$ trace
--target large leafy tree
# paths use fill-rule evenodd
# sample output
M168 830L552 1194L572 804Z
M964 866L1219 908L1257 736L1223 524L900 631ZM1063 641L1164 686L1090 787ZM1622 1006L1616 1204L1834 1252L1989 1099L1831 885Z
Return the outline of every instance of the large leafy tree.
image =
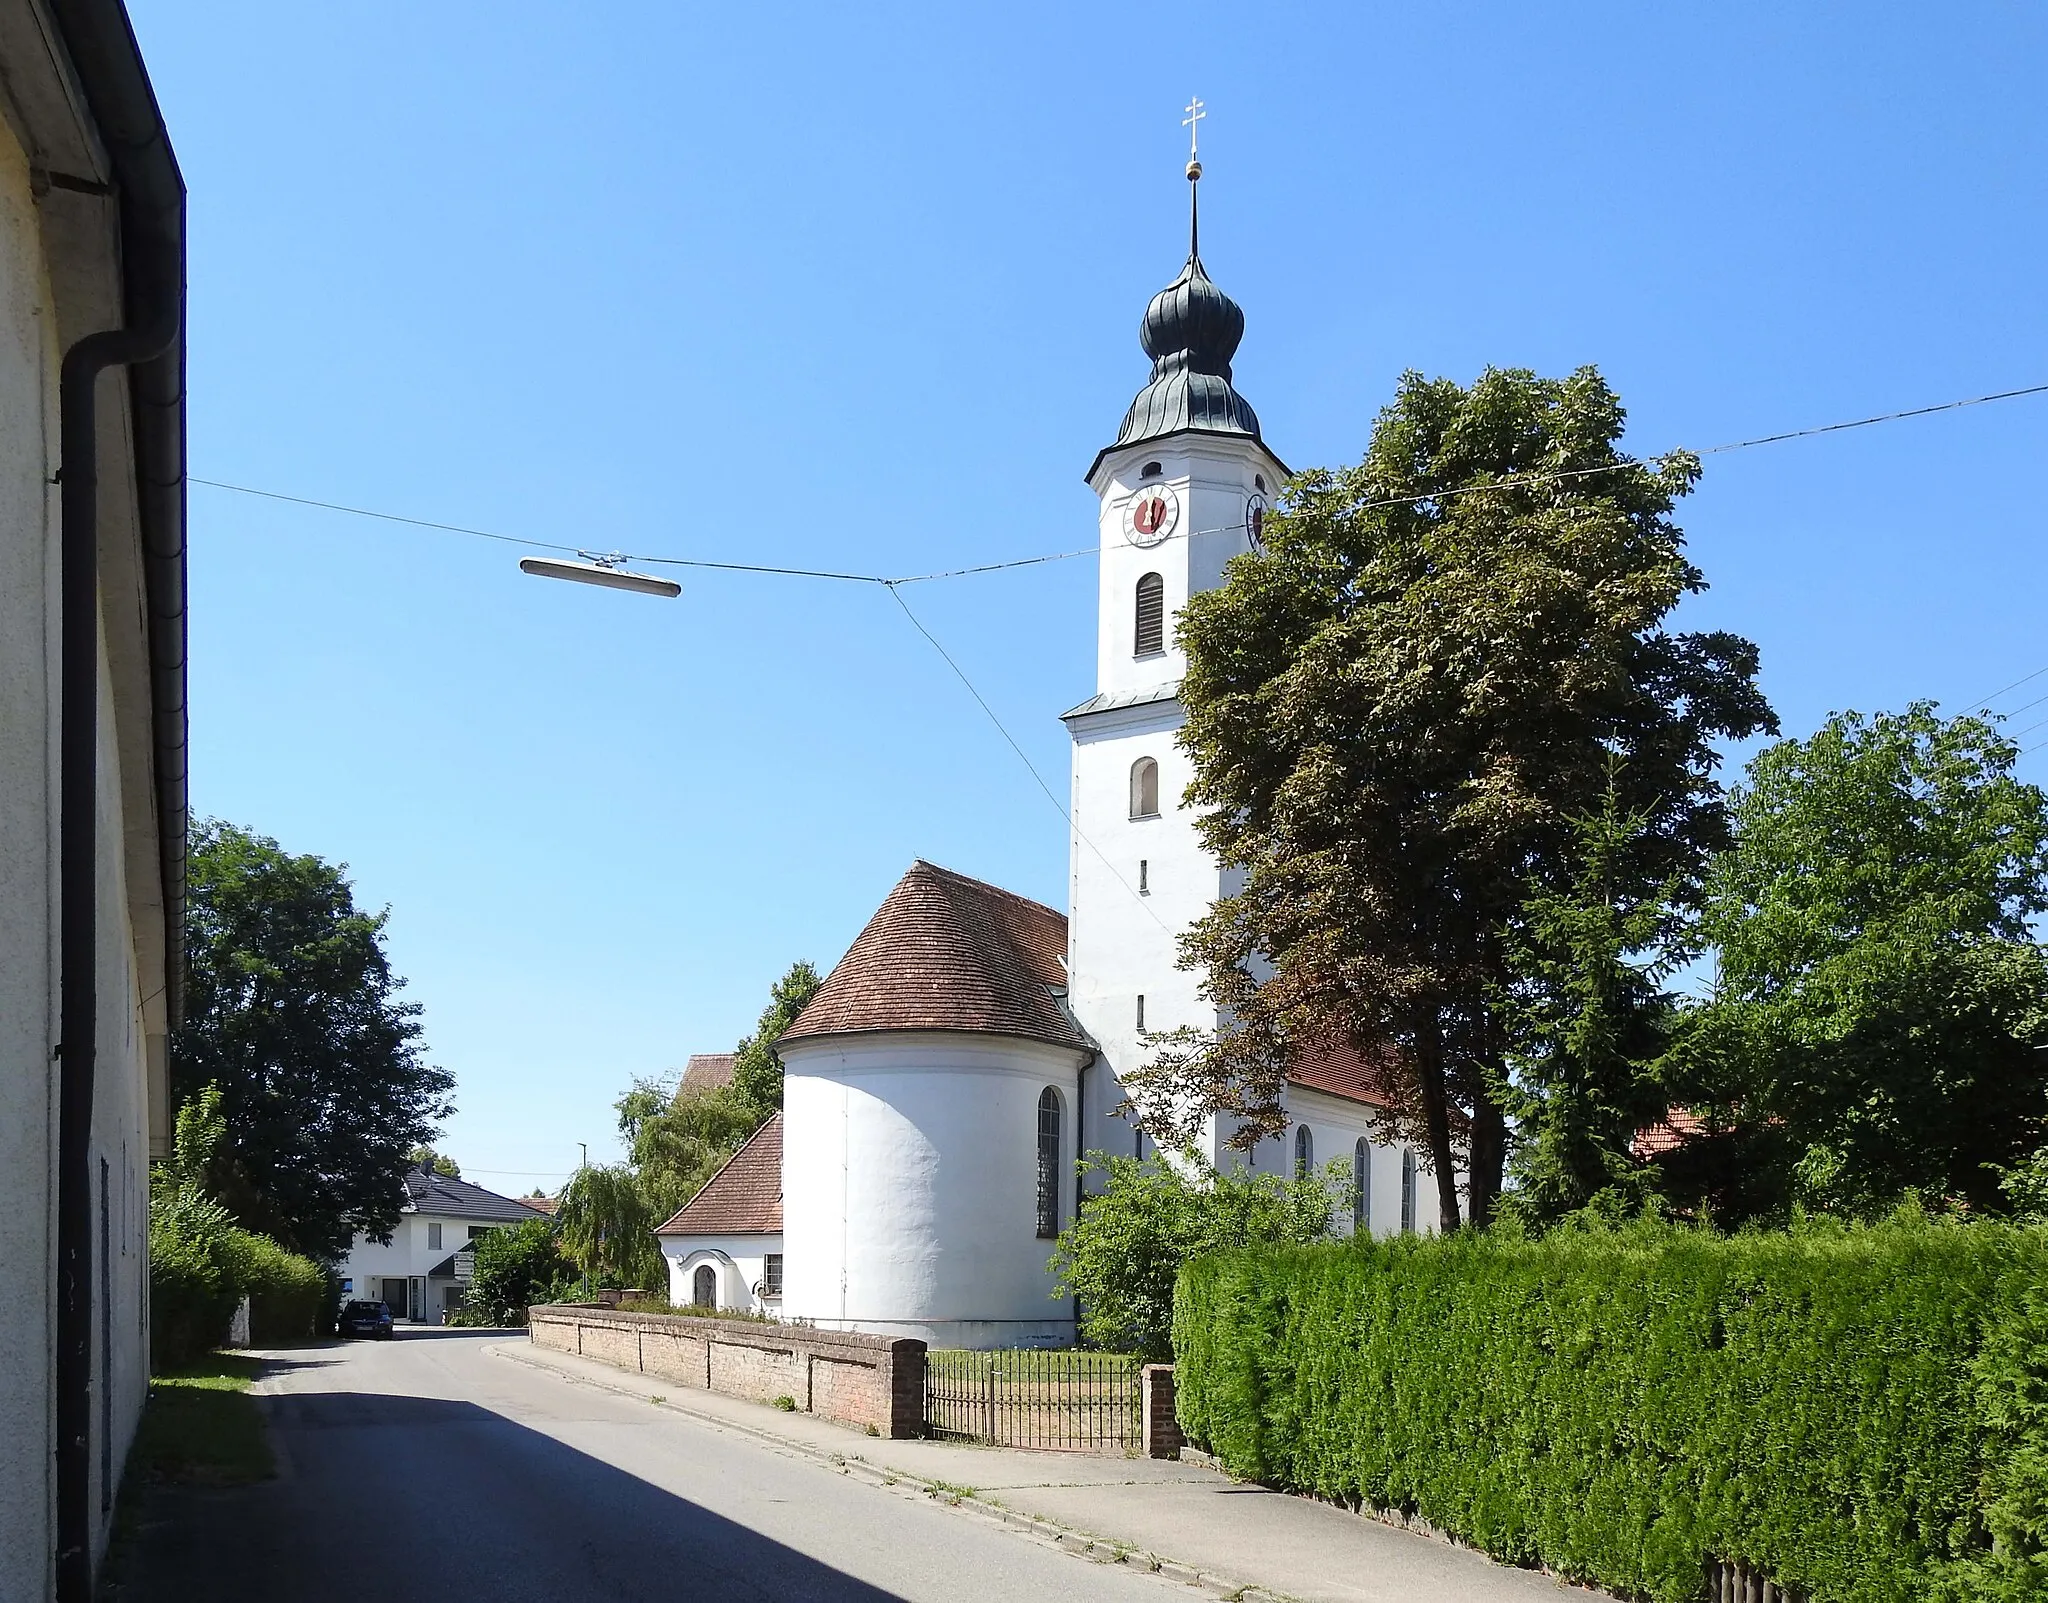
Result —
M1498 1095L1508 1044L1496 1001L1508 976L1508 941L1534 885L1563 891L1572 875L1573 818L1597 810L1617 757L1622 811L1646 821L1613 873L1618 896L1691 881L1726 837L1715 741L1775 727L1755 681L1756 649L1733 634L1670 632L1665 621L1683 595L1704 588L1670 513L1699 470L1683 453L1651 466L1622 455L1623 408L1592 368L1561 379L1490 369L1472 387L1406 375L1357 467L1297 479L1262 551L1234 558L1225 585L1191 597L1178 623L1189 666L1181 687L1202 837L1238 886L1186 935L1183 950L1228 1024L1212 1037L1164 1050L1134 1087L1149 1123L1213 1109L1233 1118L1241 1147L1281 1129L1285 1061L1302 1042L1338 1036L1383 1065L1396 1123L1429 1154L1445 1228L1461 1222L1455 1168L1468 1166L1470 1217L1490 1218L1503 1178L1508 1123Z
M629 1164L656 1219L672 1216L761 1124L767 1115L733 1087L679 1089L672 1078L640 1078L616 1103L620 1133L628 1148Z
M2048 1086L2048 964L2030 921L2048 909L2048 795L2012 776L2017 748L1982 717L1942 718L1925 702L1898 714L1838 714L1810 739L1782 741L1757 755L1733 801L1738 836L1709 879L1700 930L1719 955L1712 999L1692 1015L1675 1056L1674 1090L1709 1122L1689 1177L1740 1185L1703 1190L1727 1214L1764 1212L1789 1200L1848 1213L1887 1208L1908 1189L1997 1212L2018 1200L1999 1180L2043 1141ZM1701 1164L1720 1148L1730 1161Z
M656 1219L631 1167L625 1164L579 1168L564 1189L556 1219L561 1250L585 1275L603 1285L666 1291L666 1268L654 1231L660 1220Z
M182 1104L209 1084L218 1085L225 1136L213 1160L215 1192L243 1224L315 1259L337 1260L358 1231L387 1239L398 1218L410 1151L430 1138L449 1113L452 1076L422 1060L417 1005L397 999L403 982L390 971L382 940L386 914L361 911L342 869L313 855L287 853L275 841L216 820L196 824L191 839L187 928L189 983L186 1021L171 1043L173 1094Z
M732 1084L735 1090L761 1111L761 1120L782 1106L782 1064L774 1049L774 1043L795 1021L824 982L811 963L798 960L772 985L770 1002L760 1016L754 1031L740 1042L735 1053Z

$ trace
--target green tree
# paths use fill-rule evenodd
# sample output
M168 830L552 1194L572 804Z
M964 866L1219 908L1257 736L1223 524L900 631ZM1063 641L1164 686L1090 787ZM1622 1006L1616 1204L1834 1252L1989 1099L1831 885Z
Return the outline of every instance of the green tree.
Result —
M658 1223L630 1165L586 1166L575 1173L564 1190L556 1220L562 1250L583 1274L600 1285L666 1290L665 1264L653 1231Z
M631 1167L651 1213L659 1222L678 1210L766 1119L760 1108L734 1087L678 1089L670 1079L639 1079L616 1103L620 1132L627 1145Z
M824 982L810 962L798 961L772 987L770 1003L761 1014L754 1031L738 1044L734 1057L732 1087L759 1111L757 1125L782 1106L782 1065L773 1043L792 1025Z
M1711 1139L1776 1166L1777 1193L1754 1193L1723 1214L1760 1211L1789 1199L1832 1211L1870 1213L1889 1208L1906 1190L2000 1212L2015 1201L1999 1182L2042 1142L2048 1083L2048 962L2029 925L2048 905L2048 796L2012 776L2017 748L1982 717L1941 718L1928 702L1898 714L1838 714L1810 739L1779 742L1756 756L1733 799L1737 843L1714 865L1700 927L1719 958L1712 998L1688 1019L1675 1056L1674 1094L1710 1118Z
M1105 1174L1105 1190L1083 1201L1077 1217L1059 1239L1049 1267L1060 1278L1055 1294L1079 1299L1081 1337L1094 1347L1170 1362L1174 1284L1183 1262L1224 1247L1299 1244L1329 1236L1334 1218L1350 1210L1350 1183L1335 1163L1324 1174L1282 1178L1235 1168L1220 1171L1190 1152L1174 1163L1095 1155L1091 1165Z
M432 1146L421 1144L413 1147L408 1155L408 1162L414 1166L428 1164L436 1173L449 1178L461 1178L460 1165L451 1157L438 1152Z
M1665 1116L1668 1105L1659 1076L1659 1061L1669 1044L1676 999L1663 986L1684 953L1671 939L1671 922L1665 898L1624 892L1620 873L1648 819L1620 812L1617 785L1611 784L1600 812L1577 820L1576 872L1566 892L1537 891L1506 945L1511 980L1498 1010L1507 1036L1509 1074L1499 1097L1515 1128L1510 1168L1514 1183L1503 1196L1502 1211L1538 1227L1592 1206L1609 1215L1634 1215L1653 1198L1655 1171L1634 1155L1635 1134Z
M1508 942L1534 886L1562 894L1571 882L1575 819L1597 810L1617 757L1622 811L1648 820L1615 872L1616 897L1638 899L1670 881L1683 893L1726 837L1716 741L1776 727L1755 682L1756 648L1729 633L1670 633L1665 621L1681 598L1704 587L1670 512L1697 479L1697 460L1675 453L1653 468L1619 452L1624 410L1594 369L1559 380L1490 369L1470 388L1406 374L1358 467L1298 478L1260 551L1233 558L1223 586L1191 596L1177 627L1189 664L1180 688L1201 838L1240 887L1189 930L1181 952L1231 1026L1212 1036L1172 1042L1131 1083L1149 1126L1168 1136L1211 1109L1231 1117L1240 1147L1283 1129L1286 1062L1297 1046L1338 1036L1383 1065L1396 1125L1429 1155L1445 1229L1459 1224L1458 1158L1469 1167L1469 1216L1490 1219L1503 1177L1508 1124L1499 1099L1509 1039L1494 1003L1508 982Z
M386 915L361 912L342 870L315 856L287 854L274 841L216 820L196 824L191 835L187 927L189 977L186 1022L172 1041L172 1090L181 1102L209 1083L219 1085L227 1139L218 1160L221 1197L243 1223L310 1257L330 1262L343 1255L356 1231L387 1239L398 1220L407 1155L449 1114L452 1077L421 1059L417 1004L402 1002L382 944Z
M572 1266L561 1252L554 1220L537 1218L491 1229L473 1243L473 1272L463 1312L464 1322L486 1325L524 1325L528 1307L566 1297L573 1287Z

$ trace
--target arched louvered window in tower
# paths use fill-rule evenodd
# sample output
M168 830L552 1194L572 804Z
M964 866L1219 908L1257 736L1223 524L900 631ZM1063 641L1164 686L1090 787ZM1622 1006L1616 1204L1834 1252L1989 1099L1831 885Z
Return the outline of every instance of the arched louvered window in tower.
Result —
M1313 1139L1309 1127L1301 1125L1297 1127L1294 1148L1294 1171L1297 1178L1307 1178L1314 1170Z
M1361 1138L1355 1143L1353 1169L1353 1217L1354 1233L1361 1235L1369 1233L1371 1224L1370 1207L1370 1183L1371 1179L1370 1146L1367 1139Z
M1149 757L1142 757L1133 764L1130 776L1130 818L1137 819L1156 817L1159 813L1159 778L1157 761Z
M1412 1148L1404 1148L1402 1155L1401 1186L1401 1229L1404 1234L1412 1233L1416 1230L1417 1168L1415 1154Z
M1135 593L1134 655L1142 656L1163 652L1163 578L1158 572L1144 574L1137 582Z
M1037 1160L1036 1233L1040 1239L1054 1239L1059 1235L1060 1213L1060 1165L1061 1111L1058 1093L1048 1086L1042 1091L1037 1110Z

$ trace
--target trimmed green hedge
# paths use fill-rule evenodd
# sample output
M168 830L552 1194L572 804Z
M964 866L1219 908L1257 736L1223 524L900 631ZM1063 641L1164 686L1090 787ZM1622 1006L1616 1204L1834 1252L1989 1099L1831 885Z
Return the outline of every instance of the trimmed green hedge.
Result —
M1618 1232L1562 1231L1533 1242L1498 1234L1226 1253L1189 1264L1178 1281L1175 1312L1176 1400L1183 1429L1238 1475L1344 1502L1412 1513L1505 1561L1536 1565L1660 1603L1703 1599L1709 1558L1740 1559L1818 1603L2048 1599L2048 1231L1986 1223L1940 1223L1915 1216L1865 1228L1816 1223L1792 1233L1722 1236L1646 1225Z

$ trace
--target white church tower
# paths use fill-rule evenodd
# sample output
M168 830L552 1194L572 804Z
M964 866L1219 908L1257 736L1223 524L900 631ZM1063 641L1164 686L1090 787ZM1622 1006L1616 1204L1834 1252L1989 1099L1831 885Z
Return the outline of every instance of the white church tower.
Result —
M1180 801L1192 773L1174 738L1184 721L1178 691L1186 660L1174 643L1174 618L1191 593L1221 584L1225 563L1257 542L1265 509L1289 471L1262 439L1257 415L1233 386L1231 364L1244 331L1243 312L1209 278L1200 259L1197 198L1201 167L1190 151L1191 243L1186 266L1146 308L1139 335L1153 374L1130 406L1115 441L1098 454L1086 477L1099 498L1098 694L1063 716L1073 738L1069 1006L1102 1052L1102 1068L1082 1090L1083 1149L1140 1152L1137 1131L1109 1115L1124 1095L1115 1072L1145 1060L1147 1035L1187 1025L1213 1029L1217 1015L1198 993L1198 975L1177 969L1177 937L1220 895L1220 871L1196 838L1192 814Z

